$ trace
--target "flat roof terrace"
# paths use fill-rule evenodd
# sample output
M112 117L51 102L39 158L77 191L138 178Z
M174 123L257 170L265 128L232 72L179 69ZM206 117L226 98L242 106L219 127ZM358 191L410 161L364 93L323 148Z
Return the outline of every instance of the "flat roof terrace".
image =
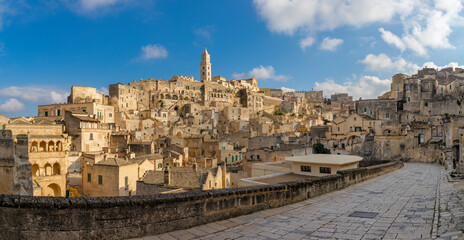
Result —
M286 156L285 161L295 163L319 164L328 165L344 165L359 162L363 159L362 157L350 155L345 155L323 154L310 154L312 155L295 156L291 157L287 157Z

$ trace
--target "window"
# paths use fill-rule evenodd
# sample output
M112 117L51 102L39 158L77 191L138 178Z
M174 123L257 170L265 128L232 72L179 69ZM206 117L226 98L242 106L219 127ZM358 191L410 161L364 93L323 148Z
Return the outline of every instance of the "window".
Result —
M397 90L400 90L400 86L401 85L397 84Z
M325 167L320 167L320 173L329 174L331 174L331 168Z
M354 130L352 129L354 128L350 127L350 131Z
M408 102L410 102L410 97L408 97Z
M450 91L452 88L451 84L449 87Z
M424 134L419 134L419 141L420 145L422 142L423 144L425 140L424 139Z
M307 166L301 165L300 168L301 166L301 171L304 172L311 172L311 166Z
M227 157L225 157L225 162L227 165ZM253 157L254 156L250 157L253 158Z
M429 87L429 84L426 84L426 88L428 91Z
M125 190L128 190L128 176L125 176Z
M407 89L409 90L410 89L410 85L407 85Z
M91 173L88 173L87 176L87 181L90 182L91 182Z
M364 108L364 112L367 112L367 108Z
M112 113L109 113L109 117L112 117Z
M338 127L338 131L340 131L340 127Z
M47 117L48 115L48 111L45 111L44 115Z
M90 138L88 139L93 140L94 138L93 137L93 133L90 133Z
M386 113L386 116L384 117L389 118L389 113Z
M61 111L59 110L57 110L57 116L60 116L61 115Z
M104 184L103 183L102 175L98 175L98 184L100 185Z
M158 166L159 169L163 168L162 167L162 163L159 163Z

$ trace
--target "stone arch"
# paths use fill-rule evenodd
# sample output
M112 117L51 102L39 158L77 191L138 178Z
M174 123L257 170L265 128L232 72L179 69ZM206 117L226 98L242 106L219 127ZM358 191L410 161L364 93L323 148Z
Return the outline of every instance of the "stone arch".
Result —
M48 143L48 147L47 151L49 152L53 152L55 147L55 143L53 141L49 141Z
M63 149L62 142L60 141L58 141L56 142L55 151L60 152L63 150L62 147Z
M60 171L60 164L58 163L54 163L53 166L53 173L51 174L55 175L59 175L61 174Z
M43 195L48 196L56 197L60 197L61 195L61 188L58 184L54 183L50 184L49 184L45 190Z
M39 176L40 174L40 168L38 164L33 164L32 167L32 176Z
M178 100L178 96L177 95L173 95L172 99L174 100Z
M167 99L171 99L171 96L168 94L166 94L165 97Z
M164 99L164 94L160 94L160 98L163 99Z
M184 97L184 100L188 100L189 99L186 95L186 97Z
M41 141L39 145L39 152L45 152L47 149L46 150L47 146L47 145L45 141Z
M45 170L45 174L46 176L50 176L52 173L52 168L51 164L48 163L44 166Z
M37 141L33 141L31 144L31 147L30 152L37 152L38 150L38 142Z

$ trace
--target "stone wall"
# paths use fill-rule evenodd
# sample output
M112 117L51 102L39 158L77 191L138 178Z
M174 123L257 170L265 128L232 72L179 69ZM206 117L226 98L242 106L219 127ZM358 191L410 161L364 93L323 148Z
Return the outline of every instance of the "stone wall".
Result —
M308 180L269 185L171 194L124 197L72 198L58 198L9 195L0 195L0 232L11 239L122 239L138 237L162 233L229 218L261 210L298 202L303 200L341 189L356 183L361 182L398 169L404 165L400 162L392 162L386 164L342 171L330 176L313 178Z

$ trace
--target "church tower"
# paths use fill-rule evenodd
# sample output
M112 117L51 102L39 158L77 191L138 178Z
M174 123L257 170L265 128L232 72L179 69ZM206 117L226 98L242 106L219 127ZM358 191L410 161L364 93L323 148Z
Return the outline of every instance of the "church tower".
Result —
M206 46L201 56L201 61L200 65L201 69L200 71L201 75L201 79L200 77L201 82L211 82L211 68L210 55L207 51Z

